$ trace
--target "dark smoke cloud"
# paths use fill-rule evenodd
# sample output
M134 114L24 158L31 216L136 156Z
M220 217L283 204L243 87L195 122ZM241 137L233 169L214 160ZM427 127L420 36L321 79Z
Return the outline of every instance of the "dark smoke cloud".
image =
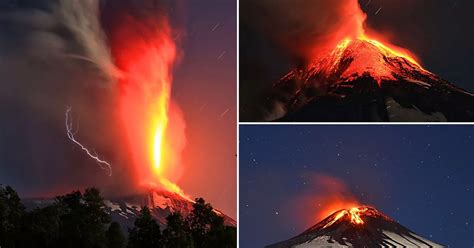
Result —
M279 45L286 49L291 57L298 59L311 60L314 54L333 47L335 43L347 36L356 36L362 31L365 15L360 8L357 0L296 0L292 1L284 0L262 0L258 1L244 0L240 2L241 4L241 21L250 26L263 33Z
M100 1L96 0L82 0L80 1L59 1L57 5L54 8L54 13L62 24L74 35L74 37L83 50L84 56L72 54L68 55L74 58L80 58L92 63L106 76L109 81L113 81L121 76L121 73L115 65L111 55L110 49L107 44L105 33L102 28L100 21Z
M291 206L298 213L303 213L297 218L301 218L300 223L304 223L305 226L313 226L315 221L320 221L327 217L336 211L362 205L352 191L348 184L339 178L333 176L320 173L316 173L304 176L308 179L309 188L310 190L303 192L292 201L298 203Z
M285 111L281 106L268 97L272 84L294 67L303 65L313 59L315 55L330 49L341 40L347 36L355 36L361 32L365 16L361 10L357 0L297 0L293 1L283 0L241 0L240 5L240 104L239 108L241 121L255 121L272 120L281 115Z

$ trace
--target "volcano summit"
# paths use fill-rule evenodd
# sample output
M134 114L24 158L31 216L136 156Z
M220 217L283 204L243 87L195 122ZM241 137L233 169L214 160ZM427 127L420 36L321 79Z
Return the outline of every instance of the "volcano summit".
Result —
M429 121L474 121L474 95L457 87L438 76L426 70L408 54L394 50L375 40L364 38L359 39L344 39L330 52L306 66L292 70L273 86L272 98L282 105L286 114L275 121L410 121L424 122Z
M419 236L373 208L364 206L348 209L339 210L320 222L294 238L268 246L268 248L299 248L303 247L307 248L314 247L444 247Z

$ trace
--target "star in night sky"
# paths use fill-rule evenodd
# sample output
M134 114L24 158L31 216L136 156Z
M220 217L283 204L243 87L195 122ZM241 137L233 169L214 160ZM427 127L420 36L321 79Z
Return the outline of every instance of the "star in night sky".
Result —
M316 196L323 194L338 194L355 199L362 204L371 205L418 234L441 244L452 247L470 247L474 245L474 231L472 209L474 209L474 168L472 160L474 126L424 126L398 125L380 126L373 125L341 126L309 125L299 126L260 126L246 125L240 127L240 243L242 247L262 247L295 236L318 222L315 213L329 203ZM321 178L331 178L340 183L328 188L320 183Z

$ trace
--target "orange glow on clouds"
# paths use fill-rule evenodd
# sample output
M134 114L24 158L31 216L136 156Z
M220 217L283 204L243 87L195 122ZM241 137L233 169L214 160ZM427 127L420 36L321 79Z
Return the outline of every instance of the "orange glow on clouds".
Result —
M352 40L361 40L366 41L377 47L387 56L395 56L404 58L410 62L422 68L416 56L408 50L397 46L388 41L387 38L373 30L368 30L365 24L367 16L362 10L356 0L347 0L341 10L341 15L347 17L340 20L344 22L343 23L327 41L326 49L333 50L335 45L337 50L344 50L343 48L347 47ZM319 52L316 56L320 56Z
M321 188L321 193L315 196L314 200L318 207L315 211L315 215L316 221L320 221L339 210L344 209L351 209L361 205L355 197L353 196L348 187L343 181L337 178L329 176L323 175L318 175L313 179L316 187ZM314 222L314 218L312 221Z
M307 227L316 223L319 222L338 211L346 209L352 209L362 205L351 192L347 185L341 180L331 176L321 174L317 174L312 176L310 183L310 187L315 191L309 193L296 201L299 203L295 205L299 208L294 211L301 213L301 218ZM311 218L307 217L311 216Z
M137 184L139 186L163 188L170 191L184 195L182 191L173 181L177 180L181 173L181 154L186 141L184 132L185 128L184 120L181 111L171 98L172 80L172 70L177 58L177 48L171 37L171 29L166 19L156 20L138 20L128 17L118 29L114 36L115 45L114 54L120 69L124 72L124 76L119 83L120 89L120 106L119 115L123 125L123 130L127 139Z

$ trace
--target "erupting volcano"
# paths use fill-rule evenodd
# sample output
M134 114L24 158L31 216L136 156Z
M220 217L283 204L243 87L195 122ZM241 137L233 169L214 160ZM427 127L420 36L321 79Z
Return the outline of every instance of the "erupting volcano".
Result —
M317 224L313 226L299 235L286 241L283 241L273 245L268 246L269 248L312 247L442 247L442 246L426 239L421 237L398 223L372 207L366 206L360 206L347 209L342 209L335 212Z
M155 218L161 224L165 224L165 217L172 212L179 212L186 217L191 211L194 200L189 196L175 183L179 178L183 169L181 161L181 154L186 142L185 133L185 123L180 107L172 100L172 75L173 67L177 59L177 46L172 36L172 30L166 18L153 16L140 19L130 16L126 16L113 33L113 54L121 74L118 82L120 91L119 102L119 118L123 127L124 139L128 145L129 153L134 181L139 193L135 195L121 197L107 202L111 215L125 226L131 226L142 206L148 206ZM224 218L227 224L235 226L235 221L215 209L216 213Z
M385 41L383 37L373 32L367 32L364 28L365 15L360 11L349 25L357 24L355 30L341 30L333 40L324 46L330 48L323 50L319 49L317 54L312 54L308 56L309 63L291 71L273 86L272 98L278 102L278 106L282 106L285 113L276 121L424 121L474 121L474 95L459 88L425 69L414 55L410 52ZM347 31L347 35L339 34Z

